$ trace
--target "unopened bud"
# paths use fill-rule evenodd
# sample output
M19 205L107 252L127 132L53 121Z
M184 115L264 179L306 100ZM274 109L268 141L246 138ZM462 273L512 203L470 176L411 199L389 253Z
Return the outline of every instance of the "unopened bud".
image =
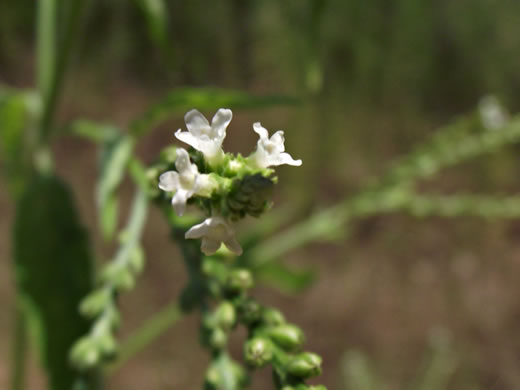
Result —
M284 324L275 326L268 329L268 334L274 342L283 348L290 351L295 350L302 346L304 342L304 335L301 329L294 325L288 324Z
M240 318L244 323L249 325L257 322L261 319L262 311L262 307L255 301L251 299L245 299L240 305L239 310Z
M307 352L298 355L292 358L286 366L287 372L294 376L306 378L318 375L321 373L321 365L322 361L321 357L316 354Z
M275 309L270 308L266 308L263 312L262 317L263 322L267 325L274 326L281 325L285 323L285 319L282 313L279 311Z
M236 312L234 306L229 302L222 302L216 309L214 315L215 321L217 325L221 327L225 330L229 330L235 325L236 319Z
M230 290L234 292L243 292L248 289L252 288L254 284L253 277L250 271L245 269L238 269L231 271L227 279L226 283L226 287Z
M261 367L267 363L272 359L273 355L271 346L269 341L263 338L254 338L246 342L244 350L245 354L245 359L248 364L255 367Z
M228 339L228 335L227 334L224 330L220 328L215 328L211 333L209 338L209 342L210 346L216 349L221 349L225 347L227 343Z

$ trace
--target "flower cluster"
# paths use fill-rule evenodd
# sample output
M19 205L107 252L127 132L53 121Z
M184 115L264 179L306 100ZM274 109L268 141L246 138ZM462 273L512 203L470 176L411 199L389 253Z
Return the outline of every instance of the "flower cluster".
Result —
M201 251L208 255L214 254L223 243L231 252L239 255L243 252L237 240L231 223L248 215L259 216L269 205L270 190L276 181L272 167L284 164L296 166L300 166L303 161L294 159L285 151L283 131L277 131L270 138L268 131L258 122L253 124L253 129L259 136L256 149L250 156L232 155L223 151L222 144L226 135L226 130L232 118L232 111L228 109L219 109L210 123L198 110L191 110L185 116L187 131L178 130L175 134L176 138L191 146L190 152L179 147L176 151L175 170L164 172L159 178L159 189L172 194L172 205L177 215L183 215L187 204L195 204L209 215L206 220L188 230L185 236L188 239L202 239Z

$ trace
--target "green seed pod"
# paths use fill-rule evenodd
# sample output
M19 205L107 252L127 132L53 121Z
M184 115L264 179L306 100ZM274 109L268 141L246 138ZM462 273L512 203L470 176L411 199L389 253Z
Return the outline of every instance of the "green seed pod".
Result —
M322 361L321 357L313 353L306 352L298 355L292 358L288 363L286 367L287 372L294 376L306 378L318 375L321 373L321 365Z
M271 326L275 326L285 324L285 319L283 314L279 311L275 309L271 308L265 308L263 312L262 319L263 322L267 325Z
M304 335L301 329L294 325L290 324L284 324L268 328L267 332L273 341L281 347L288 351L292 351L296 350L302 346L304 342Z
M246 362L250 365L257 368L261 367L267 363L272 359L273 355L272 348L269 341L263 338L256 337L247 341L244 348L244 353Z
M236 312L234 306L229 302L225 301L220 304L215 310L214 315L216 325L226 330L231 329L235 325L236 321Z
M262 314L262 308L255 300L251 299L244 299L239 306L239 311L240 319L244 324L250 325L259 321L260 321Z
M226 288L231 291L239 293L244 292L249 289L253 287L254 283L253 277L250 271L245 269L236 269L231 271L226 281Z
M219 385L221 381L221 376L219 370L214 366L210 366L206 372L204 388L207 390L215 390L219 388Z

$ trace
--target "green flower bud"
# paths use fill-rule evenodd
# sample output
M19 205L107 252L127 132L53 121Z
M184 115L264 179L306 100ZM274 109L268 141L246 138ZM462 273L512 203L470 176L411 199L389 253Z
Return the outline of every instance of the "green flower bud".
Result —
M254 338L247 341L245 345L244 352L246 362L250 365L256 367L261 367L267 363L272 360L273 354L272 349L269 341L263 338Z
M241 179L234 179L231 190L228 195L226 203L227 207L232 218L239 219L247 215L258 217L261 214L269 207L272 190L275 182L269 178L265 177L260 173L246 176Z
M99 362L100 356L99 352L97 348L89 337L84 337L77 341L74 345L71 351L70 355L70 359L73 364L77 367L81 369L86 369L90 368L94 366Z
M80 308L80 312L84 315L91 318L96 316L100 314L108 303L111 297L110 290L105 288L103 288L94 291L87 296L81 303Z
M258 322L261 318L262 314L262 308L255 300L251 299L244 299L240 304L239 308L239 312L240 318L242 322L248 325Z
M316 354L307 352L298 355L292 358L289 362L286 367L287 372L294 376L306 378L318 375L321 373L321 365L322 361L321 357Z
M229 302L222 302L216 309L214 313L215 321L217 325L221 327L225 330L229 330L235 325L236 321L236 312L234 306Z
M288 324L283 324L277 326L268 328L267 332L273 341L281 347L289 351L296 350L302 346L304 342L304 335L301 329L294 325Z
M220 328L215 328L210 334L209 341L209 345L214 348L217 349L221 349L225 347L227 343L228 339L228 335L224 330Z
M266 308L263 312L262 319L265 324L271 326L275 326L285 324L285 319L283 314L279 311L275 309L271 308Z
M245 269L236 269L231 271L227 279L226 283L226 287L230 290L234 292L243 292L248 289L252 288L254 284L253 277L250 271Z

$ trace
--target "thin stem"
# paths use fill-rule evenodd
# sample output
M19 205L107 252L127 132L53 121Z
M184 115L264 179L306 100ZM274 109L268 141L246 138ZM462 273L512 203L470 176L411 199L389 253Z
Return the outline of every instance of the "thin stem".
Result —
M178 305L170 304L163 309L145 321L144 325L132 333L119 349L119 356L117 360L106 368L105 373L110 374L116 371L134 356L143 350L165 332L169 329L184 316Z
M11 370L10 387L11 390L23 390L25 386L25 371L26 365L27 343L27 334L26 319L24 314L18 306L15 310L14 331L14 336L12 342L12 360L11 362L12 366Z

